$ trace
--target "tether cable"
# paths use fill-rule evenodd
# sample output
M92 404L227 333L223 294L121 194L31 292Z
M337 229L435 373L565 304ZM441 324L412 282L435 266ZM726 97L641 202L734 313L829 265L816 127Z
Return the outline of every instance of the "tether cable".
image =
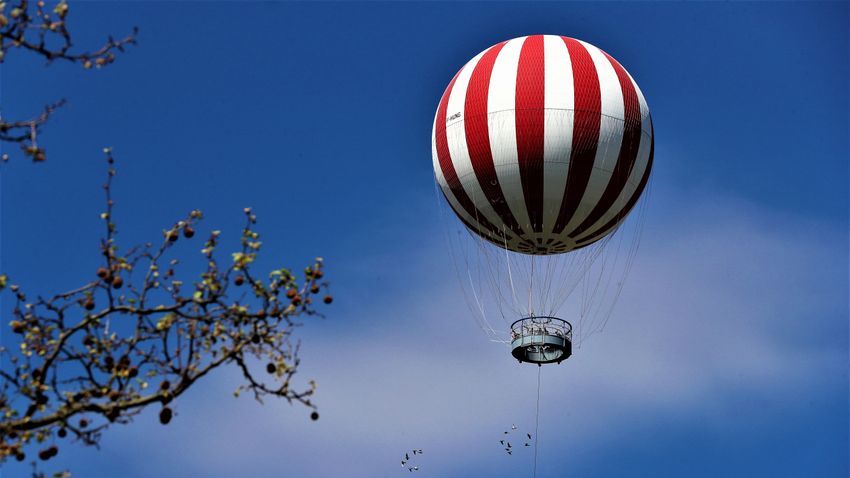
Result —
M534 478L538 477L537 476L537 463L538 455L539 433L539 421L540 397L541 371L542 367L538 364L537 391L536 413L535 422L535 429L534 452L534 468L533 474Z

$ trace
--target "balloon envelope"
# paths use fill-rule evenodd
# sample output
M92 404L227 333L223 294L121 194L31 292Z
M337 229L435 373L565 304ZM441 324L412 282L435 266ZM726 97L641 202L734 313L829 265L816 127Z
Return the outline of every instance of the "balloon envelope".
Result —
M515 252L546 255L568 252L596 242L614 230L634 206L646 184L651 170L654 144L652 125L648 106L636 82L620 64L605 52L581 40L551 35L534 35L510 40L492 46L467 62L450 82L439 104L432 132L432 153L436 179L452 210L471 231L488 241Z

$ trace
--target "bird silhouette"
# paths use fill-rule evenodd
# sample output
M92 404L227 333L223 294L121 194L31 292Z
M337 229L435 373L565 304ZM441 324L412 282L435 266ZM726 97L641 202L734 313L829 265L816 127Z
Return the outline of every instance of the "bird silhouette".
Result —
M407 468L409 472L418 471L420 467L410 462L416 460L416 455L420 455L423 453L422 449L417 448L405 452L403 458L400 462L403 468ZM413 456L411 458L411 451Z
M527 433L528 440L529 439L533 438L531 437L533 436L529 433Z

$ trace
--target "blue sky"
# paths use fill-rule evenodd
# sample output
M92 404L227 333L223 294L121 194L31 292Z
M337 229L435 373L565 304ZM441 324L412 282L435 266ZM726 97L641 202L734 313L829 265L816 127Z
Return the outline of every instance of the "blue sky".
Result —
M235 244L244 206L255 207L265 243L261 267L298 266L324 255L337 300L324 319L303 328L303 376L317 378L322 419L311 423L305 410L278 403L263 406L229 394L239 377L224 371L179 401L175 422L163 428L149 412L131 426L110 430L100 451L67 444L52 464L71 467L79 476L390 477L403 473L396 461L407 447L425 448L421 473L431 476L500 477L531 473L529 455L505 457L495 442L506 423L531 423L536 370L520 367L475 329L446 251L431 170L430 130L437 101L450 78L466 60L497 41L533 33L562 34L591 42L617 58L634 76L650 104L656 135L656 157L641 250L609 326L560 367L544 369L539 476L844 476L848 475L848 58L847 3L377 3L83 2L71 5L77 45L96 45L106 36L140 26L139 44L106 70L91 72L11 52L0 74L3 115L8 118L29 116L59 96L70 100L44 133L49 162L37 166L14 160L0 168L0 265L26 289L47 295L77 285L98 267L103 146L113 146L117 160L116 199L121 244L149 241L188 210L199 207L207 214L203 227L219 229ZM26 468L6 464L2 476L22 476Z

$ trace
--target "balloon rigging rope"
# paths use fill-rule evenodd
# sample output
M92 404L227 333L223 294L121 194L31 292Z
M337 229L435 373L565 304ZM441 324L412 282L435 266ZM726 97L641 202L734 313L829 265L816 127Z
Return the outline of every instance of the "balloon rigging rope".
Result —
M478 312L480 312L480 317L473 312L473 316L479 327L491 340L499 337L487 319L485 312L476 292L474 283L471 276L472 268L470 267L468 254L463 253L463 246L459 241L456 245L451 238L451 234L445 233L444 239L448 245L455 271L461 285L461 290L467 303L471 309L475 310L471 303L467 291L461 276L459 260L459 255L463 260L463 264L470 282L470 290L477 305ZM447 220L448 214L447 209L448 203L440 200L439 186L435 181L435 198L438 204L438 210L440 211L442 220Z
M508 307L512 317L517 314L513 312L516 308L516 298L513 289L513 280L511 276L511 283L512 287L511 294L514 300L514 306L510 305L510 297L505 297L506 291L499 285L499 278L503 276L501 265L501 259L499 255L496 251L502 251L501 247L493 246L483 239L479 238L475 241L479 253L479 257L483 257L487 268L479 267L479 271L486 276L490 291L496 299L496 304L503 322L507 328L510 323L505 315L504 307ZM510 268L510 263L507 261L507 267Z
M504 248L508 274L510 285L515 307L519 307L518 301L516 295L511 268L510 257L508 253L507 243L505 243L505 248Z
M541 375L542 367L538 365L537 390L536 414L535 419L535 435L534 446L534 463L533 474L534 478L536 478L537 474L538 444L539 446L539 420L540 398L540 391Z
M562 308L578 309L571 313L575 330L574 346L580 348L583 342L591 336L604 330L612 316L615 305L623 292L623 285L633 266L640 245L647 209L646 204L652 188L651 179L647 184L629 227L622 228L624 218L618 218L618 224L600 239L568 254L538 256L511 253L504 225L499 237L482 235L483 231L478 231L462 228L467 234L445 234L464 298L478 327L492 340L509 344L509 338L505 338L513 320L533 314L556 316L567 311ZM435 197L443 221L449 221L455 217L449 201L443 201L440 186L435 182ZM475 219L483 219L476 210ZM452 221L453 229L458 225Z
M470 271L467 269L468 276L470 284L471 291L480 312L483 320L486 325L487 330L484 330L489 334L495 333L487 320L485 312L476 292L475 288Z

